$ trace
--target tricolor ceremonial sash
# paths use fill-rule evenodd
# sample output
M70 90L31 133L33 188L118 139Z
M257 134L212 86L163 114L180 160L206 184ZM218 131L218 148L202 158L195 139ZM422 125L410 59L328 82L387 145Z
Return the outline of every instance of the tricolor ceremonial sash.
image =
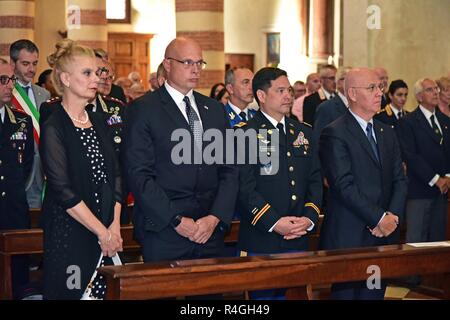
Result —
M13 91L12 105L16 108L23 111L31 117L33 125L33 133L35 142L39 145L40 130L39 123L40 114L36 106L32 103L30 99L21 86L17 82Z

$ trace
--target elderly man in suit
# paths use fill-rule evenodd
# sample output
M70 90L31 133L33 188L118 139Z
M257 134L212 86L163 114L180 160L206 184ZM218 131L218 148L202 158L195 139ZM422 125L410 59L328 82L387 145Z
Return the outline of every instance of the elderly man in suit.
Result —
M219 130L225 137L225 131L229 126L224 108L218 102L193 90L199 82L201 71L206 64L202 56L202 50L196 41L186 38L175 38L165 50L164 66L167 73L167 80L162 87L134 101L128 108L124 152L126 172L130 188L135 197L134 219L137 238L142 244L144 261L153 261L215 257L222 255L224 244L224 233L231 220L234 211L238 188L238 170L237 166L217 163L207 164L203 161L183 161L179 163L173 159L172 151L177 145L179 141L173 141L172 134L177 130L187 134L190 139L191 155L203 150L210 144L202 142L203 133L210 129Z
M375 73L368 69L353 69L346 75L345 90L350 107L348 112L325 128L321 133L319 153L324 172L330 186L328 201L328 210L325 217L321 234L321 248L326 249L340 249L384 245L390 243L389 237L396 229L403 214L407 191L406 179L403 173L400 148L395 133L392 128L372 118L380 108L381 98L383 88ZM357 282L334 284L332 288L332 297L336 299L383 299L386 287L383 280L380 287L370 290L365 282Z
M50 93L45 89L37 85L33 84L33 80L36 74L39 57L39 51L36 45L29 40L21 39L11 44L10 49L10 63L14 70L17 81L13 92L14 98L12 102L15 108L25 111L33 120L35 143L35 151L33 167L26 186L27 193L27 197L30 208L40 208L42 204L42 195L44 178L38 148L39 136L40 132L39 125L39 112L41 104L50 98Z
M447 192L450 186L450 120L437 109L439 89L435 81L428 79L420 79L414 86L415 95L419 105L414 111L405 116L398 123L396 127L407 167L408 181L408 199L406 209L407 231L406 242L416 242L437 241L446 239L447 201Z

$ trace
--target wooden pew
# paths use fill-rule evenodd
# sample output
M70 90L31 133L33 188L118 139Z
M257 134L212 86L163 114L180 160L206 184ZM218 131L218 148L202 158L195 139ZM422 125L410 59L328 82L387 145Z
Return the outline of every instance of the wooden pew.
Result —
M291 254L280 254L268 256L215 259L206 259L164 262L144 264L134 264L116 267L103 267L98 270L107 278L107 299L116 300L165 298L179 296L213 294L230 292L276 288L290 288L286 296L290 299L305 298L306 294L306 286L349 281L365 280L369 277L368 266L375 265L380 267L382 278L402 277L418 274L444 274L444 298L450 299L450 247L417 248L407 245L386 246L345 250L321 251Z
M0 279L0 299L12 299L11 274L11 257L15 255L26 254L43 254L43 229L30 229L28 230L12 230L0 232L0 275L3 275ZM140 250L140 244L133 239L133 225L125 225L121 227L121 233L123 240L123 245L124 251L135 251ZM239 231L239 221L233 221L231 227L230 231L225 238L225 243L236 243Z

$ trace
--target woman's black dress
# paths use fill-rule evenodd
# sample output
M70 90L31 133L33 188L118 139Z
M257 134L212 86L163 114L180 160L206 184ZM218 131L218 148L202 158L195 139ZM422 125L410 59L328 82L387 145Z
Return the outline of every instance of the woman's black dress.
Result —
M48 180L48 184L43 206L44 230L44 299L80 299L94 272L99 259L101 250L98 241L97 236L69 215L66 210L76 205L82 200L107 228L111 223L114 215L114 203L121 201L120 188L120 176L112 144L102 117L93 113L89 113L93 126L85 129L76 128L64 110L61 108L48 119L43 128L41 138L41 151L44 169Z

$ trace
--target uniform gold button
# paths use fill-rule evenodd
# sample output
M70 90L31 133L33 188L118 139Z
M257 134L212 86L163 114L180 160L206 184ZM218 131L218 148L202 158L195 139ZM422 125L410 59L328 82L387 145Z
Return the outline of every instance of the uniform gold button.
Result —
M290 157L291 157L291 153L289 152L287 152L287 156Z
M297 199L296 195L292 195L292 197L291 197L293 201L296 201Z
M296 184L294 180L292 180L291 183L292 186L296 186L294 185Z
M290 172L293 172L294 171L294 167L290 166L289 169Z

